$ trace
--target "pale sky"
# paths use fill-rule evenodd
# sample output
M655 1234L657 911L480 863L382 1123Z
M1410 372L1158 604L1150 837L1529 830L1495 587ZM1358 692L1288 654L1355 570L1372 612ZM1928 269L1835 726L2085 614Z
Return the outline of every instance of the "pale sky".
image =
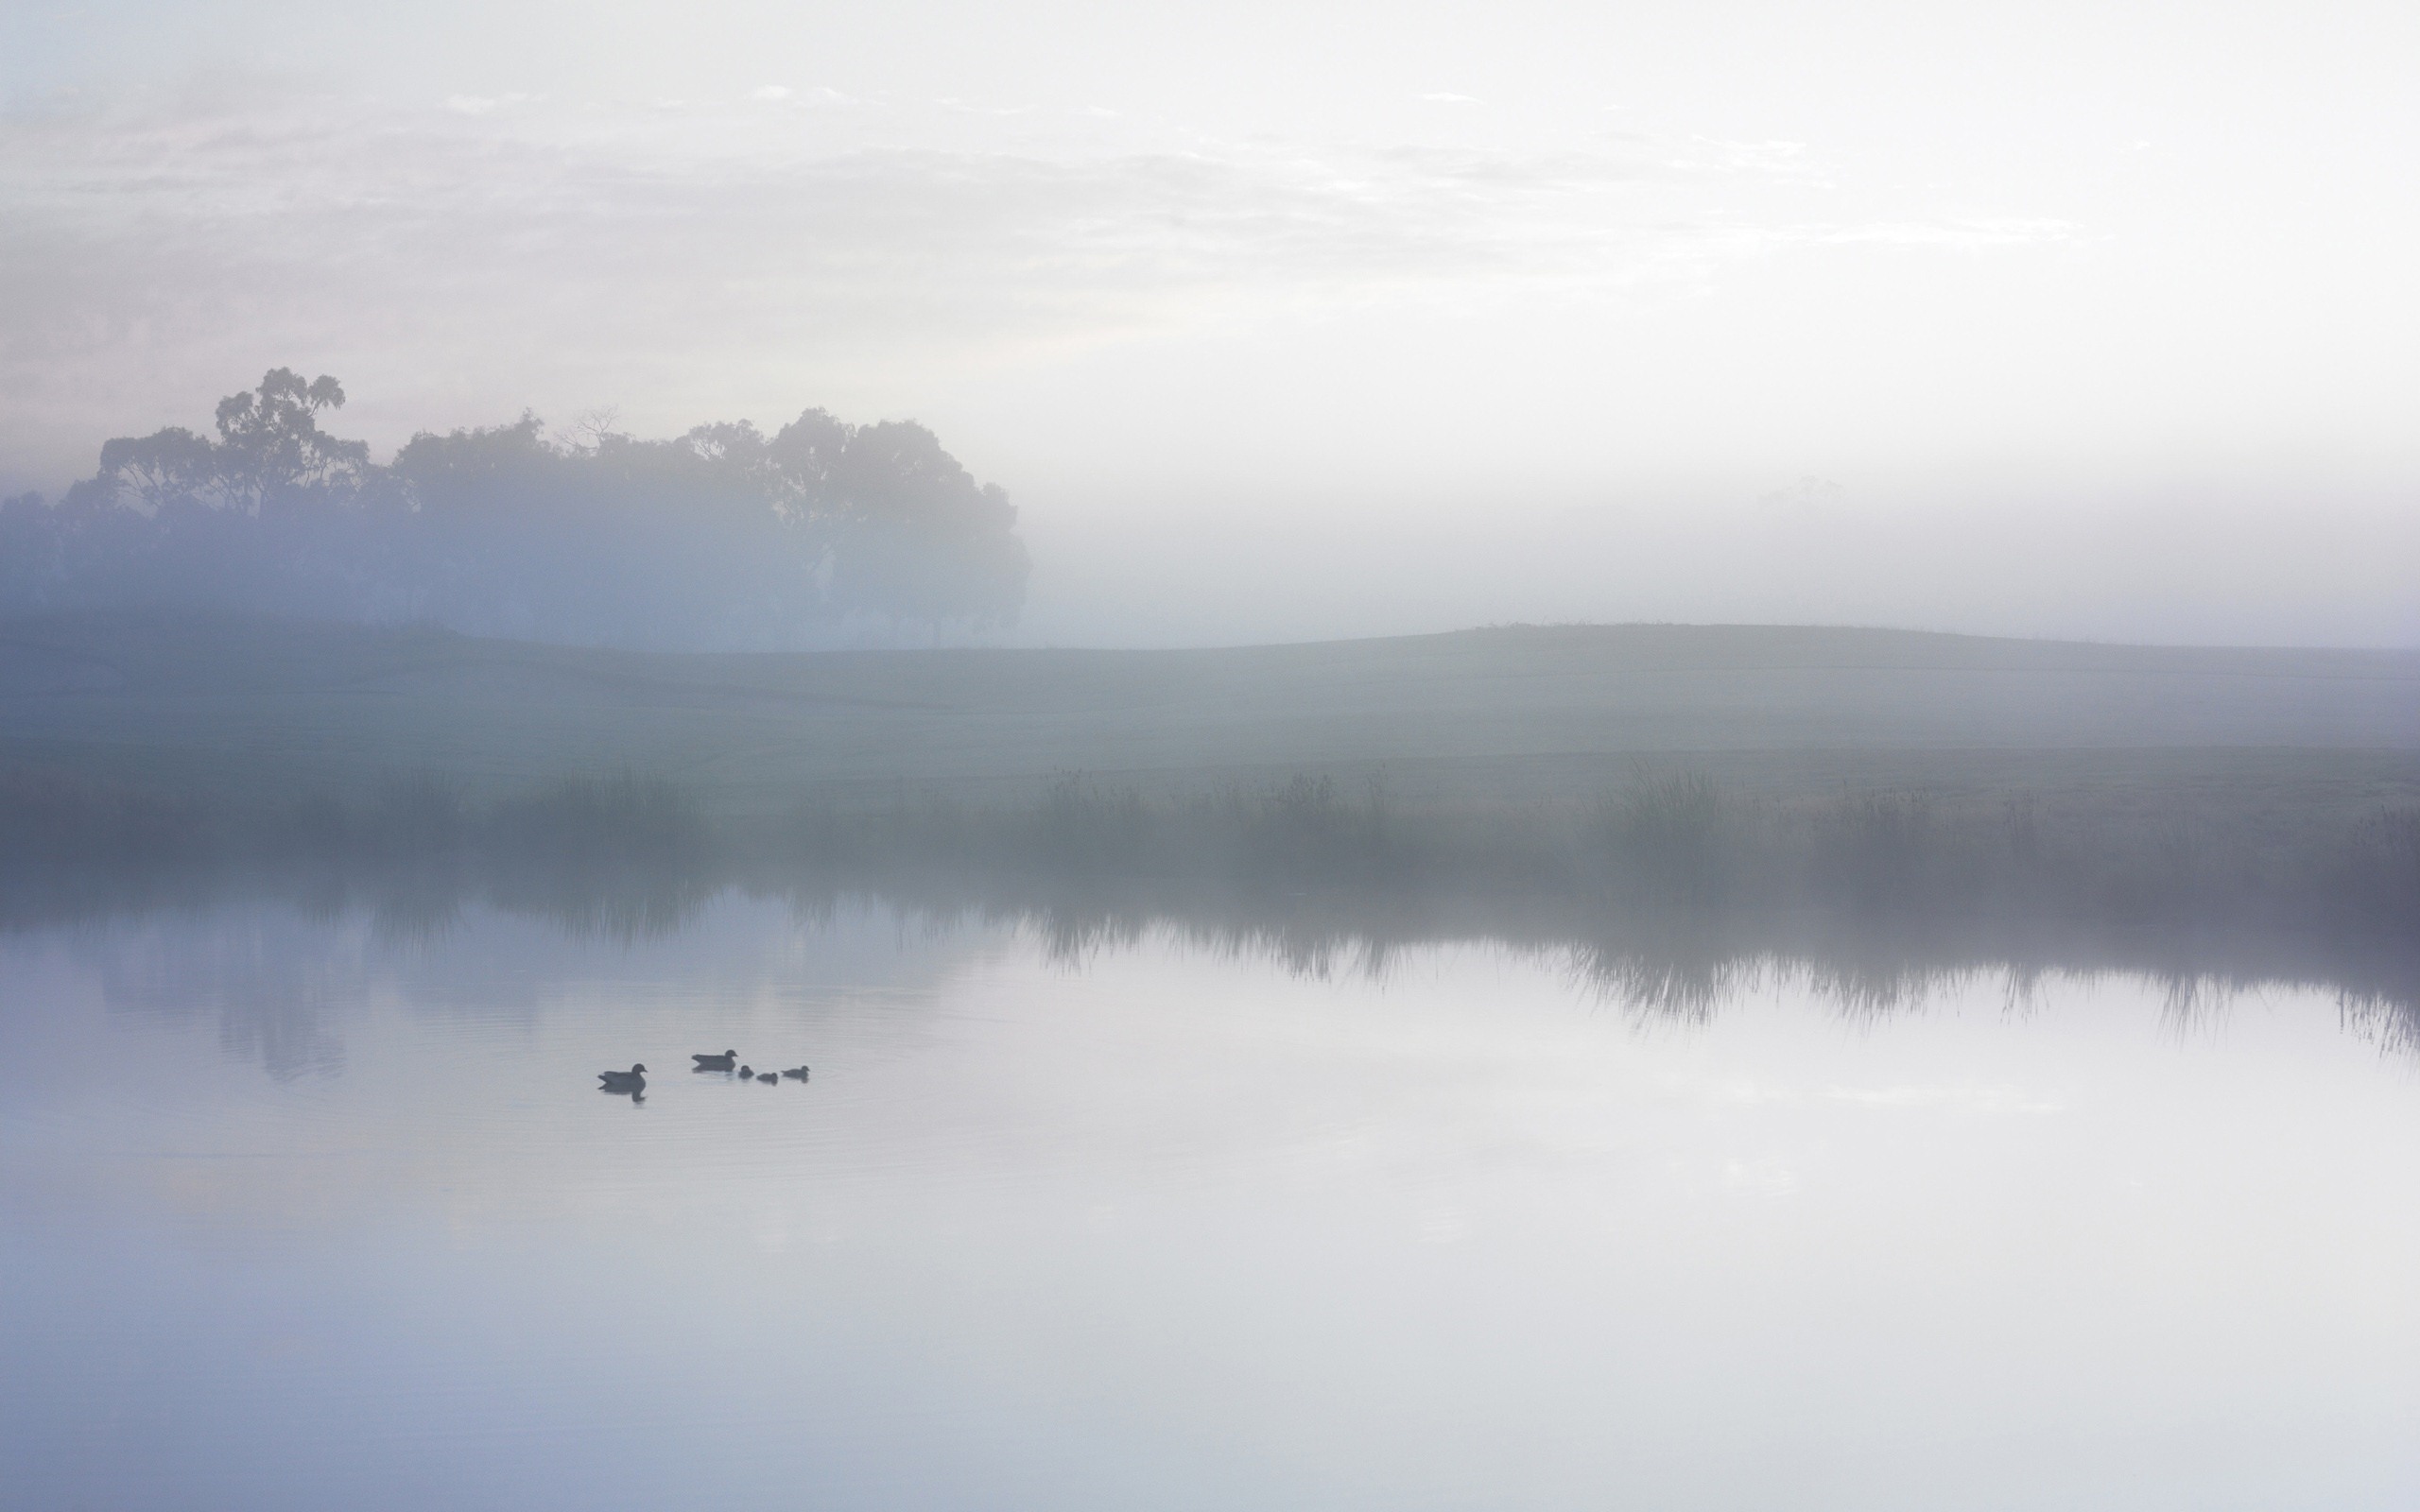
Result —
M1022 641L1132 644L1380 633L1520 619L1809 621L2149 640L2420 644L2420 7L2284 6L913 4L56 5L30 0L0 18L0 489L59 489L113 435L207 421L213 403L276 364L337 374L354 399L336 428L390 448L413 430L612 408L643 435L741 416L772 425L813 404L851 419L914 417L1019 503L1037 566Z

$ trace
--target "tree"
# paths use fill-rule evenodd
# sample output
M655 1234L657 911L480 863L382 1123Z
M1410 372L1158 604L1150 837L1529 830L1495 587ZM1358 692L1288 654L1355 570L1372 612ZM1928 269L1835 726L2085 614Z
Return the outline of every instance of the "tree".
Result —
M149 514L179 502L205 494L212 490L216 473L216 451L209 440L182 427L169 427L144 438L119 438L107 441L101 450L97 477L78 486L69 493L69 502L79 502L79 491L103 493L109 501L129 503Z
M361 482L370 469L368 443L331 438L318 427L319 411L341 408L346 401L340 383L324 374L307 383L292 369L281 368L268 371L257 390L226 397L216 406L216 422L221 442L214 449L220 485L229 502L247 502L252 507L306 490L349 490Z
M216 443L182 427L167 427L143 438L118 438L104 443L95 477L77 486L87 501L96 494L151 514L180 503L256 511L267 502L290 499L299 493L350 493L371 472L367 443L332 438L318 427L318 412L341 407L346 400L339 382L326 374L307 382L290 369L268 370L258 388L223 398L216 410Z
M903 421L854 426L811 408L769 437L746 421L702 424L668 441L634 438L600 414L560 441L531 413L508 425L415 435L383 468L372 462L366 443L327 435L320 418L346 401L337 380L278 369L217 406L216 441L177 427L106 443L96 474L73 488L59 509L11 506L0 514L0 534L40 568L0 575L0 610L82 603L190 603L359 620L428 619L468 631L596 644L772 648L1011 624L1021 604L1028 566L1006 493L974 479L924 426Z
M980 625L1011 623L1020 606L1029 564L1023 544L1014 535L1016 512L997 485L979 485L941 445L932 431L913 422L888 421L850 430L821 484L835 540L834 593L841 607L936 627L956 619Z

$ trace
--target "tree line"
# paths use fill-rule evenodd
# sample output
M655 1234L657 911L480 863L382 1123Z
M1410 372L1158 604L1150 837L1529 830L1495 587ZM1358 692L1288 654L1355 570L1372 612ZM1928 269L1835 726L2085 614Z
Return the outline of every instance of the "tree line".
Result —
M531 414L507 425L417 434L386 463L372 461L367 443L330 435L320 421L346 403L339 382L280 369L217 404L214 438L177 426L105 443L95 472L53 504L33 493L0 502L0 613L128 608L208 609L377 623L431 622L467 632L580 644L738 649L929 639L1011 625L1021 608L1028 562L1006 492L975 480L925 427L908 421L852 425L811 408L769 437L749 421L702 424L672 439L646 440L598 423L576 438L554 436Z

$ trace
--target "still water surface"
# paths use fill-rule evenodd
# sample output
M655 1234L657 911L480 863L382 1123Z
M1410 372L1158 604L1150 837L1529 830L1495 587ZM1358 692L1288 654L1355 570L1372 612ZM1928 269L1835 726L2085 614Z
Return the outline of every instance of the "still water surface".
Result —
M1452 946L1319 976L1159 936L1071 961L1016 929L925 930L874 908L803 923L777 904L727 897L675 936L625 944L487 912L418 941L261 904L13 936L0 950L0 1503L11 1508L2174 1508L2420 1506L2420 1075L2318 993L2271 992L2181 1017L2153 986L2117 980L1953 984L1907 1011L1852 1013L1776 972L1694 1019L1648 1017L1603 1001L1558 957ZM688 1053L732 1047L761 1066L814 1065L813 1082L766 1087L687 1072ZM641 1059L654 1070L643 1103L599 1093L593 1074Z

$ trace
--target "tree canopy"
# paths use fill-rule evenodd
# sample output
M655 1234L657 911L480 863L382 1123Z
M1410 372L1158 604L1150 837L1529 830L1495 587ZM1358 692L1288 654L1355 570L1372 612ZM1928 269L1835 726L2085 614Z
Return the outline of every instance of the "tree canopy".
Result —
M31 495L0 502L0 612L101 607L196 607L372 621L431 621L467 631L577 643L704 648L766 648L930 638L1011 625L1021 607L1028 561L1005 491L976 481L925 427L908 421L854 425L811 408L769 437L747 421L702 424L672 439L646 440L597 423L577 438L555 437L531 414L509 424L416 435L382 466L363 442L328 435L320 420L346 403L340 383L280 368L216 406L215 439L177 426L105 443L96 472L51 506Z

